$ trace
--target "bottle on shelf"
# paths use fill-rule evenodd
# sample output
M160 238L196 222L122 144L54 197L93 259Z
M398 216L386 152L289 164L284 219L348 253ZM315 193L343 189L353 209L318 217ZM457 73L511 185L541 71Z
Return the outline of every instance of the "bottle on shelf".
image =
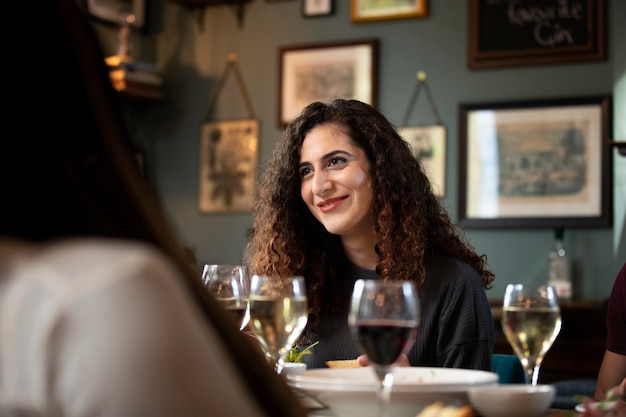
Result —
M568 300L572 298L573 291L571 259L565 249L563 241L564 233L564 227L560 226L555 229L554 234L554 242L548 254L548 284L555 287L557 294L560 299Z

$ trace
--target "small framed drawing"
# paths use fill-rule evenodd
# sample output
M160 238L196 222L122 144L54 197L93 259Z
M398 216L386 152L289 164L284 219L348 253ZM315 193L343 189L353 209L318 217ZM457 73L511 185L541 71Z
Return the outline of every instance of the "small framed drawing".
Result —
M412 150L413 155L421 162L425 172L431 183L435 194L442 198L445 194L445 182L446 134L446 128L442 125L434 125L430 126L399 127L398 132L409 144Z
M377 103L378 47L378 40L373 39L280 47L279 52L279 82L277 122L279 127L284 127L307 105L316 101L326 101L337 98L357 99L376 107Z
M121 26L127 23L128 16L133 14L134 18L130 23L130 26L140 29L145 26L146 14L146 0L83 0L88 14L101 21Z
M350 11L351 21L356 23L408 18L427 17L428 13L427 8L427 0L350 0Z
M204 123L201 128L199 183L199 212L204 213L249 213L254 198L257 175L259 123L257 119L243 119L211 122Z
M610 138L611 96L588 97L484 104L460 104L459 223L465 227L521 227L552 228L557 226L572 227L610 227L612 220L612 159L608 143Z
M319 17L331 15L334 13L334 7L333 0L302 0L302 15L305 17Z

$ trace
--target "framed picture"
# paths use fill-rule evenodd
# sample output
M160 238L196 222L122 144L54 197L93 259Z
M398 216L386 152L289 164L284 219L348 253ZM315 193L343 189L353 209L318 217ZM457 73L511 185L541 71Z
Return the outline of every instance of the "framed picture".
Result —
M350 0L350 11L351 21L357 23L396 19L423 17L427 17L427 0Z
M305 17L319 17L326 16L330 15L334 13L334 7L333 0L302 0L302 15Z
M258 146L259 124L258 119L226 120L225 121L207 122L202 125L201 130L199 182L199 212L204 213L249 213L255 194L258 160Z
M446 128L442 125L403 127L398 128L398 132L411 147L413 155L422 163L426 174L432 184L434 193L441 197L445 195L445 172L446 142Z
M606 59L605 31L606 9L605 0L529 0L514 2L508 1L468 0L468 68L473 69L567 63L565 62L598 61Z
M612 160L608 142L610 137L611 96L590 97L484 104L460 104L459 223L465 227L609 227L612 221Z
M135 18L130 25L135 28L139 29L145 27L146 13L146 0L84 0L88 14L101 21L122 26L126 24L128 16L132 14Z
M285 127L306 105L316 101L326 101L337 98L357 99L376 107L377 103L378 47L378 39L341 42L280 47L279 52L279 84L277 121L278 127Z

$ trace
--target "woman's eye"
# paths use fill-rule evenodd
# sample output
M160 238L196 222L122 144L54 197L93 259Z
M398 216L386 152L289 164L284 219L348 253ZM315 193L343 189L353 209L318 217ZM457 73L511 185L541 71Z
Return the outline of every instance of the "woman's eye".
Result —
M345 163L347 159L338 157L334 157L330 159L328 163L328 166L332 166Z
M300 177L303 178L309 174L309 173L313 171L308 167L305 167L300 169Z

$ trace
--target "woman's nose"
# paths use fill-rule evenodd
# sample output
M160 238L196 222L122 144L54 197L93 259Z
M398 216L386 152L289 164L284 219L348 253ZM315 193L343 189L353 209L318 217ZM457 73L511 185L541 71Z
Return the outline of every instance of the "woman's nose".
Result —
M325 172L316 171L313 178L312 185L312 190L313 194L321 196L325 194L332 186L331 182Z

